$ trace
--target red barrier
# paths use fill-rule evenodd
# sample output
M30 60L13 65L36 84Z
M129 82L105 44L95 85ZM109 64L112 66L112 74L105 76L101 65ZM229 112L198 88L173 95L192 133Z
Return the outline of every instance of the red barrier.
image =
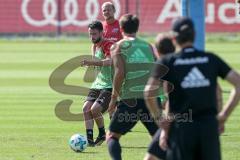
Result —
M87 24L96 19L102 19L101 12L101 5L106 0L0 0L0 33L46 33L57 32L59 28L64 33L68 32L73 33L87 32ZM140 0L141 4L137 5L137 0L129 0L128 8L130 13L138 13L140 18L140 32L156 32L167 31L171 23L172 19L180 15L180 2L175 0ZM238 14L238 5L232 0L206 0L206 28L207 32L236 32L240 31L240 17ZM125 13L126 7L125 0L111 0L115 4L117 11L116 16L118 17ZM136 6L139 6L138 10Z

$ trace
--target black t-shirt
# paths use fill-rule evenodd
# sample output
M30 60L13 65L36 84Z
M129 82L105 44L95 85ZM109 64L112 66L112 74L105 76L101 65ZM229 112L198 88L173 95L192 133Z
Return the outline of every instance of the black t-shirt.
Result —
M217 115L216 87L217 83L217 77L225 78L231 69L224 61L217 56L211 53L207 53L196 49L191 47L182 49L179 53L168 55L162 59L158 60L152 74L152 77L165 80L174 85L174 89L169 94L169 98L170 112L175 113L192 113L192 115L196 117L206 115ZM163 76L162 68L166 67L170 70Z

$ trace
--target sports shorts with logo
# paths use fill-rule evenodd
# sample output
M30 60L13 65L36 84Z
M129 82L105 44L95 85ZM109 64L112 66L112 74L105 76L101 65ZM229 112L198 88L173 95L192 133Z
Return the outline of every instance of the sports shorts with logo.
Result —
M123 135L130 131L137 123L140 120L147 130L148 130L149 134L153 136L156 132L158 129L158 127L151 116L147 108L146 107L144 99L130 99L126 100L120 101L114 114L112 118L110 123L109 130L112 132L118 133Z
M102 111L100 112L104 113L107 110L111 99L112 89L110 88L106 89L90 89L89 93L86 99L86 101L96 102L99 103L102 107Z

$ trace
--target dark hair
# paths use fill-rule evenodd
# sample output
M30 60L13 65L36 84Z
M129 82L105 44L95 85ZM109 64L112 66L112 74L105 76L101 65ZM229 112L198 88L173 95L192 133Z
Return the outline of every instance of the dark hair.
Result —
M158 35L155 43L155 47L157 48L158 53L163 54L161 55L166 55L166 54L175 52L175 47L170 36L164 35L160 34L162 35Z
M96 29L101 32L102 30L103 32L103 26L101 22L97 20L95 21L94 21L88 25L88 28L92 29Z
M129 34L136 33L138 31L139 25L139 20L137 16L135 15L130 14L127 14L123 15L120 19L120 26L123 30L123 32Z

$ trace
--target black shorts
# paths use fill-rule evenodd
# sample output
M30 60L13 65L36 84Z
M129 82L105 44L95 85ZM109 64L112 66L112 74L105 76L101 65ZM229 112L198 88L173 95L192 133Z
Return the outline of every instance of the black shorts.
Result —
M221 160L220 147L218 128L218 122L215 117L216 116L213 116L209 117L205 117L197 120L193 120L193 122L177 123L173 123L170 129L169 140L169 148L167 151L167 160Z
M150 115L150 114L147 108L146 107L144 99L137 99L135 100L128 100L129 103L127 104L125 100L125 102L121 101L119 103L117 107L117 109L113 115L113 116L110 123L109 130L112 132L118 133L123 135L125 134L133 128L139 120L140 120L148 131L150 135L154 135L158 129L158 127ZM135 104L134 107L130 107L128 104L130 104L130 105ZM131 101L132 101L135 103L131 103Z
M165 160L166 156L166 151L162 150L159 145L159 139L161 131L161 129L158 129L158 130L155 134L153 138L151 143L150 144L148 148L148 153L149 153L157 157L162 160Z
M112 90L111 88L107 89L90 89L89 93L86 99L86 101L96 102L100 104L102 107L102 113L103 113L108 109L111 98Z

